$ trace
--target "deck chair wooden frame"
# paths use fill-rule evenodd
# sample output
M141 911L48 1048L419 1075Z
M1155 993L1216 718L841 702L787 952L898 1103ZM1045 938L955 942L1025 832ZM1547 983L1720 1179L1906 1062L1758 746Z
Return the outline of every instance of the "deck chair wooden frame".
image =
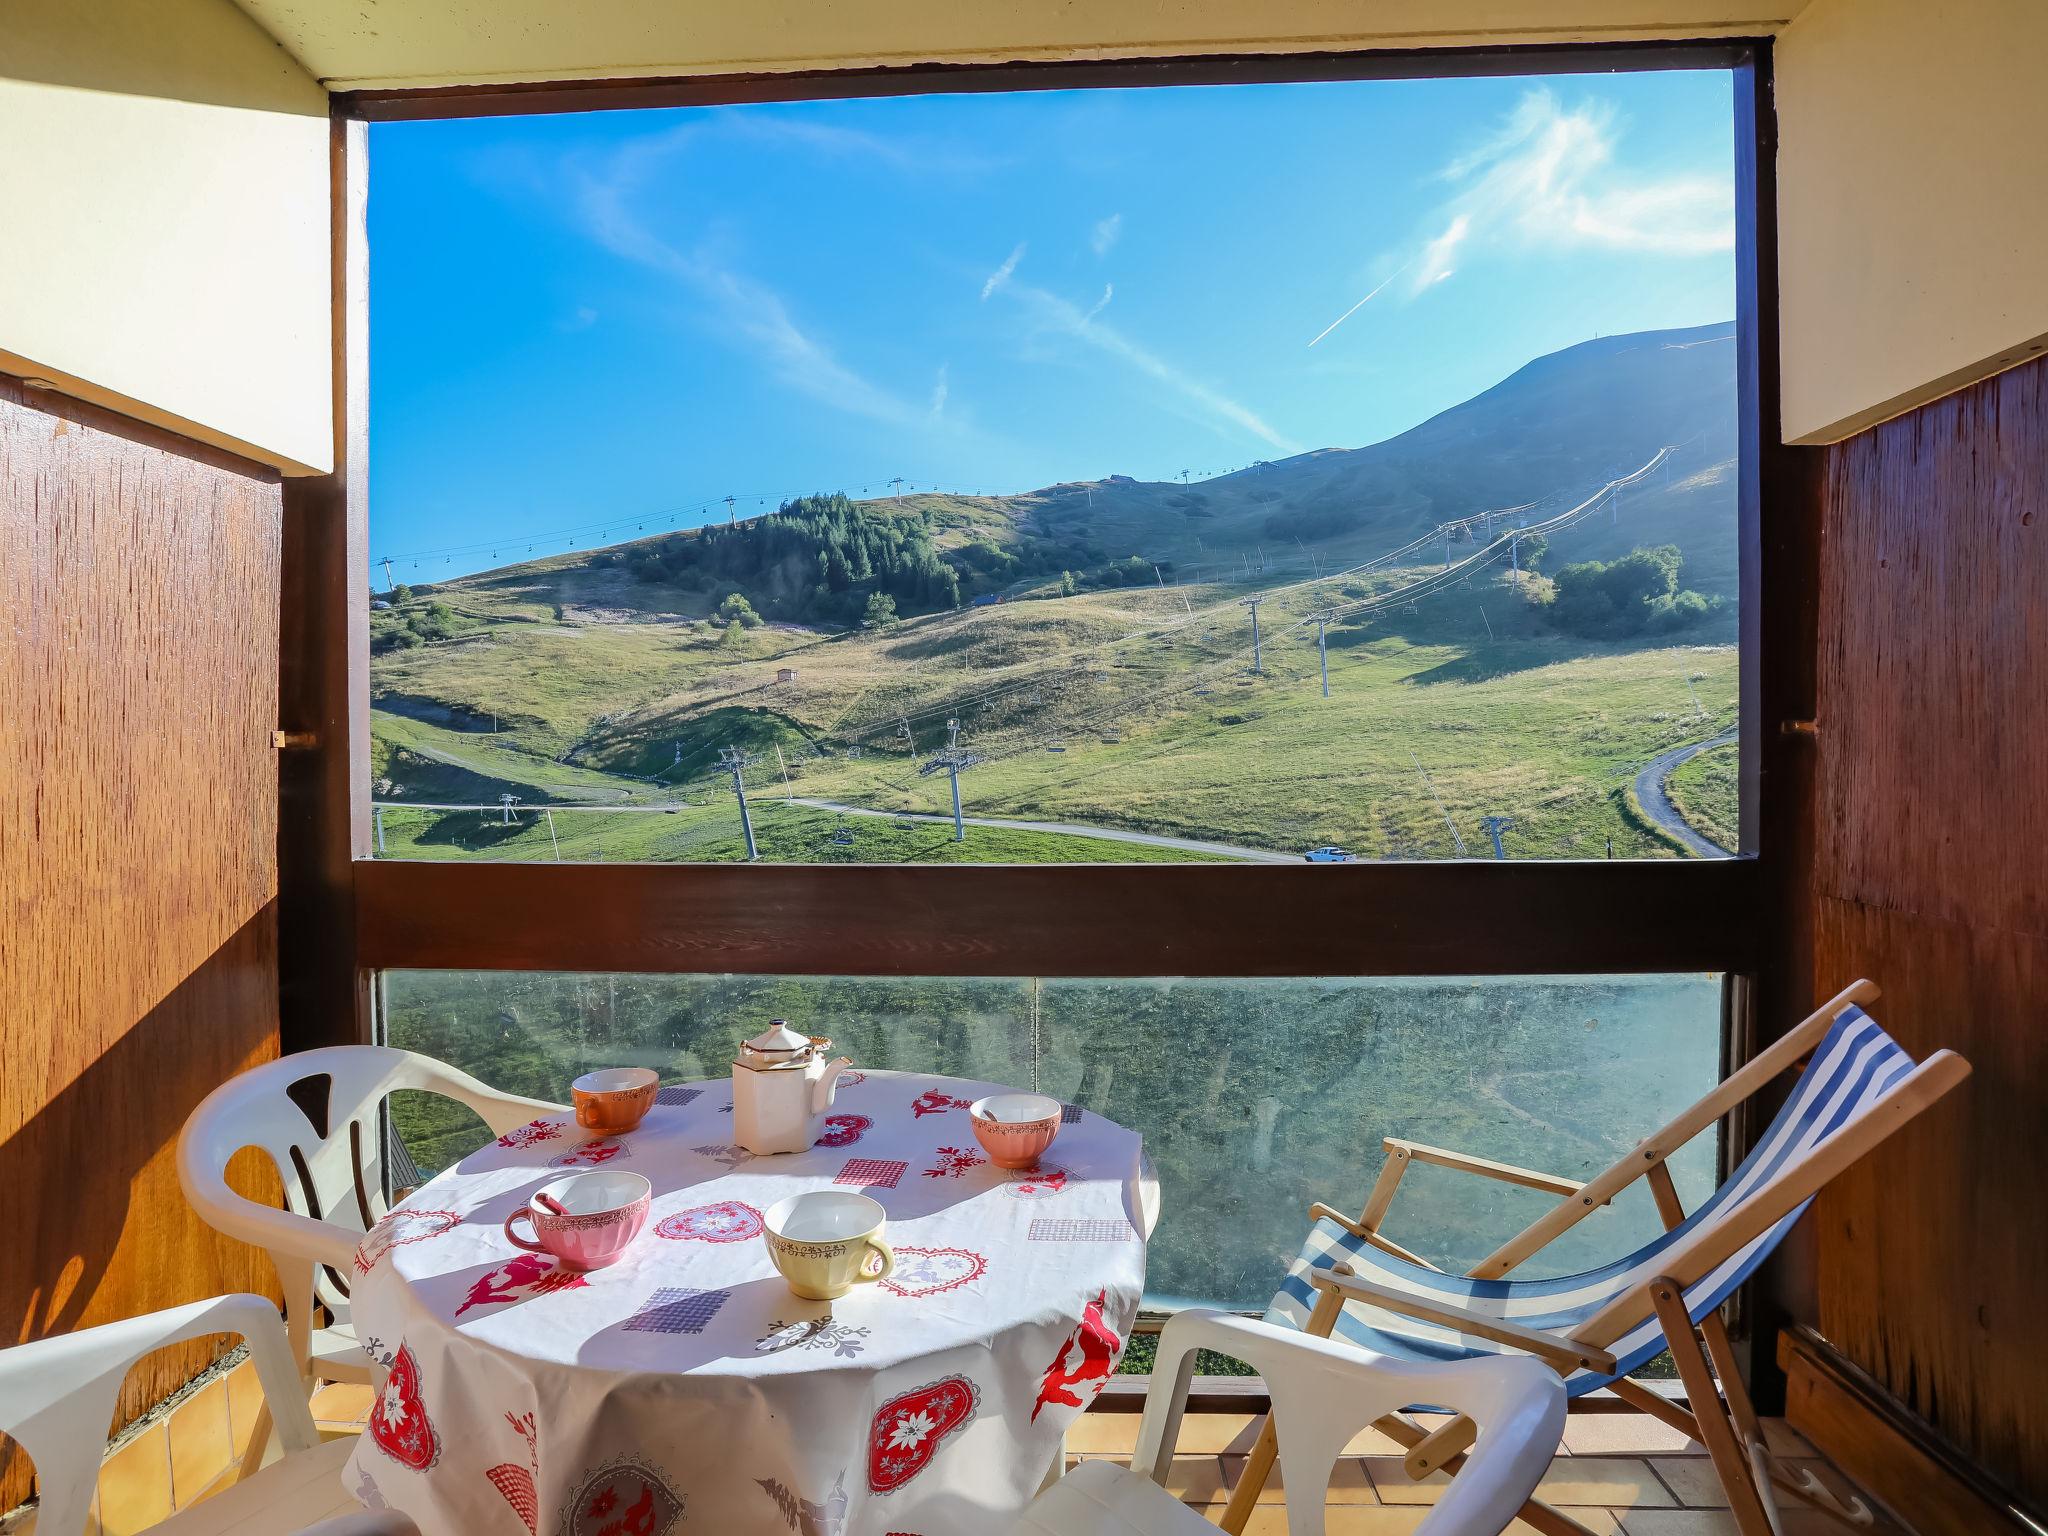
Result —
M1681 1406L1620 1375L1606 1385L1616 1396L1705 1445L1741 1536L1776 1536L1781 1529L1773 1489L1783 1489L1850 1527L1868 1527L1873 1518L1859 1500L1844 1504L1807 1474L1777 1467L1736 1366L1732 1345L1717 1310L1693 1322L1684 1292L1801 1206L1831 1180L1965 1079L1971 1068L1959 1055L1939 1049L1885 1090L1863 1115L1806 1157L1788 1162L1720 1221L1705 1224L1662 1254L1659 1274L1619 1295L1565 1333L1547 1332L1369 1282L1343 1263L1311 1272L1315 1301L1304 1331L1328 1338L1349 1299L1533 1354L1567 1376L1580 1370L1610 1374L1618 1363L1606 1347L1654 1315L1678 1368L1689 1406ZM1640 1178L1646 1181L1668 1232L1686 1220L1667 1163L1679 1148L1813 1053L1842 1013L1879 997L1876 984L1859 979L1693 1105L1591 1180L1573 1180L1397 1138L1384 1141L1386 1160L1360 1214L1353 1219L1319 1202L1309 1212L1404 1262L1434 1269L1380 1231L1407 1167L1423 1161L1560 1196L1557 1204L1469 1270L1471 1279L1499 1280ZM1379 1420L1376 1427L1407 1449L1403 1465L1412 1478L1458 1471L1474 1427L1460 1415L1432 1431L1405 1411ZM1268 1415L1224 1514L1221 1528L1240 1536L1274 1463L1276 1438ZM1595 1536L1585 1525L1532 1497L1520 1517L1546 1536Z

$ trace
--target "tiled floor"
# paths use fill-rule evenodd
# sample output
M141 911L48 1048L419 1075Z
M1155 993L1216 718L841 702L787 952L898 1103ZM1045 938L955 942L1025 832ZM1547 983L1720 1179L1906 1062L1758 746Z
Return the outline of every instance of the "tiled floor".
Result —
M1737 1536L1705 1449L1655 1420L1633 1412L1571 1414L1560 1450L1537 1493L1601 1536ZM1406 1478L1397 1444L1369 1429L1349 1445L1325 1495L1327 1536L1404 1536L1415 1529L1445 1480L1440 1476L1419 1484ZM1204 1414L1185 1418L1168 1486L1171 1491L1213 1521L1222 1514L1258 1430L1258 1420L1249 1414ZM1140 1415L1126 1412L1085 1414L1068 1437L1071 1458L1129 1460ZM324 1434L359 1431L372 1399L367 1386L331 1385L314 1394L314 1417ZM1837 1491L1850 1491L1847 1483L1792 1430L1776 1420L1766 1426L1774 1447L1789 1466L1806 1468ZM1285 1536L1285 1490L1276 1470L1247 1528L1247 1536ZM1787 1536L1840 1536L1841 1526L1781 1496ZM168 1481L179 1471L175 1448L160 1473L153 1462L150 1475ZM1870 1536L1908 1536L1880 1518ZM110 1515L116 1503L103 1477L102 1504ZM117 1517L105 1526L109 1536L129 1528ZM1532 1536L1531 1528L1518 1522L1511 1532Z
M1601 1536L1737 1536L1705 1448L1654 1420L1632 1413L1573 1413L1562 1446L1537 1494ZM1409 1481L1402 1467L1398 1446L1370 1429L1354 1440L1337 1467L1325 1499L1327 1536L1402 1536L1414 1530L1445 1480L1440 1476L1420 1484ZM1259 1421L1248 1415L1194 1415L1185 1419L1169 1482L1170 1490L1214 1521L1222 1513L1257 1432ZM1070 1457L1128 1460L1140 1417L1134 1413L1089 1413L1069 1435ZM1837 1491L1849 1491L1849 1485L1782 1421L1766 1426L1774 1446L1790 1466L1804 1467ZM1285 1536L1284 1494L1276 1472L1247 1528L1247 1536ZM1788 1536L1840 1536L1843 1527L1786 1496L1779 1499ZM1872 1536L1906 1536L1880 1518ZM1532 1536L1531 1528L1517 1521L1515 1536Z

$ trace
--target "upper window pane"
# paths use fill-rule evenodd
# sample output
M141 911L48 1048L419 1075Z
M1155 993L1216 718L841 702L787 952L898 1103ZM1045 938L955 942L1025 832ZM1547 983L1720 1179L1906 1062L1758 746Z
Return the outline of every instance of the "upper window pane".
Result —
M1717 856L1738 846L1737 406L1731 77L1721 71L963 95L372 127L372 771L379 857L593 861L1072 862Z

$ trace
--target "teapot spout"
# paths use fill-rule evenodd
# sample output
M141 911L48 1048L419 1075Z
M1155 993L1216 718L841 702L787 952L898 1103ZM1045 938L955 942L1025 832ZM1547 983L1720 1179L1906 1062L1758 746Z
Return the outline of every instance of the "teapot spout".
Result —
M839 1076L851 1065L850 1058L842 1056L826 1064L822 1073L812 1085L811 1110L812 1115L821 1115L833 1105Z

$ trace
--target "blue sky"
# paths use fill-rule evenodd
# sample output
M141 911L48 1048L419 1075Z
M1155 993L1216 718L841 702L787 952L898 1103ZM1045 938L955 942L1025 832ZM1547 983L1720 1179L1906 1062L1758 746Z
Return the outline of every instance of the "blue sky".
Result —
M809 489L880 493L886 480L1001 493L1113 473L1158 479L1387 437L1484 389L1531 358L1598 334L1720 321L1734 315L1731 85L1725 73L1689 73L951 96L374 126L371 141L371 554L411 559L399 573L421 581L706 520L705 503L735 493L744 512Z

